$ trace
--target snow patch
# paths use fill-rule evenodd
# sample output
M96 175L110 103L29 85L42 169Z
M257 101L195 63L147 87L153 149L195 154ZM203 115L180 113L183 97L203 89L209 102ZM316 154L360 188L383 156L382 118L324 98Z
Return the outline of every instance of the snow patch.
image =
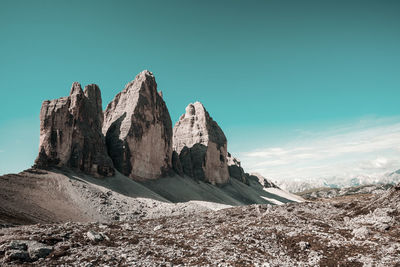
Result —
M269 193L273 194L286 199L291 200L295 202L304 202L304 199L300 197L285 191L278 188L264 188L265 191Z

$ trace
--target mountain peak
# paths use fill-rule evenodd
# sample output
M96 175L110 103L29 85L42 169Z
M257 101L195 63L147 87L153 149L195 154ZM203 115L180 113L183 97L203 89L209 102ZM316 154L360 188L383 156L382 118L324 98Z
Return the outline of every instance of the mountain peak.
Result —
M73 82L72 87L71 85L70 95L77 94L81 94L82 92L81 84L78 82Z

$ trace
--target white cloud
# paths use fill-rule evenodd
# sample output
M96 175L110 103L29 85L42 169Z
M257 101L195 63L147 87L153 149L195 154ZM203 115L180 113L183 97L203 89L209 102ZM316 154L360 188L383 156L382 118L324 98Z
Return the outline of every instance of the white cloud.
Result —
M238 154L243 166L249 171L257 171L268 177L278 180L284 180L338 177L345 179L363 175L381 175L386 172L400 169L400 118L364 120L353 124L335 127L329 130L314 131L297 129L292 142Z

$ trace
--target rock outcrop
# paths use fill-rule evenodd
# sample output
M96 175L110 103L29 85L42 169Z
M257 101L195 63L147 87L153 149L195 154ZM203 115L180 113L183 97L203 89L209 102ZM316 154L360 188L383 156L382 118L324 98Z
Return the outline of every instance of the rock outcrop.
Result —
M263 176L261 174L257 173L251 173L248 179L252 179L256 181L261 184L264 188L279 188L278 186L274 184L274 183Z
M42 168L54 166L62 167L65 166L77 169L96 177L113 176L114 172L113 164L107 153L104 137L101 130L103 121L102 103L100 90L98 86L93 84L86 86L83 92L80 83L74 82L72 86L69 96L49 101L49 100L43 102L40 114L40 138L39 155L35 162L35 167Z
M248 185L250 185L250 181L253 181L262 186L260 187L267 188L279 188L276 185L260 174L258 173L252 173L250 174L245 172L241 165L241 164L240 160L234 157L229 153L228 152L227 160L229 173L230 177L234 178Z
M223 132L216 122L211 117L204 107L199 101L193 104L189 104L186 108L186 113L182 115L176 124L173 130L173 146L175 151L179 154L179 158L182 166L183 171L186 175L215 184L225 184L229 179L229 174L227 162L227 141Z
M172 122L167 108L161 93L157 92L157 85L154 77L152 73L148 71L142 71L132 82L128 83L123 91L116 95L114 99L108 105L105 112L103 131L105 136L109 154L113 161L115 168L125 175L138 180L155 179L167 174L172 167Z
M244 172L243 167L242 169L240 160L234 157L228 152L227 160L228 168L229 173L230 177L234 178L246 184L248 184L248 174Z

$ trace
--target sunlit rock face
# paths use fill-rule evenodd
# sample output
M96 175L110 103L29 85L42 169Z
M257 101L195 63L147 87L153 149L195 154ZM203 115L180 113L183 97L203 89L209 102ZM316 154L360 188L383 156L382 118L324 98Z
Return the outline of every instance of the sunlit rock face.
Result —
M204 107L200 102L195 102L194 104L190 104L186 107L186 111L175 125L173 131L173 148L179 155L180 162L184 173L189 176L215 184L225 184L229 179L229 173L227 163L227 141L223 132L216 122L211 117Z
M41 168L54 166L61 167L65 166L80 170L96 177L113 176L114 172L113 164L107 153L104 137L102 133L103 116L101 95L99 87L94 84L86 86L83 92L80 84L75 82L72 86L69 96L53 100L48 100L43 102L40 114L40 137L39 154L35 162L35 166Z
M109 103L104 114L104 121L103 132L105 136L109 154L113 161L115 168L125 175L138 180L155 179L167 174L172 167L172 122L166 105L162 97L162 93L157 91L157 86L154 75L150 72L146 70L137 75L133 82L128 83L123 91L116 95L114 99Z

